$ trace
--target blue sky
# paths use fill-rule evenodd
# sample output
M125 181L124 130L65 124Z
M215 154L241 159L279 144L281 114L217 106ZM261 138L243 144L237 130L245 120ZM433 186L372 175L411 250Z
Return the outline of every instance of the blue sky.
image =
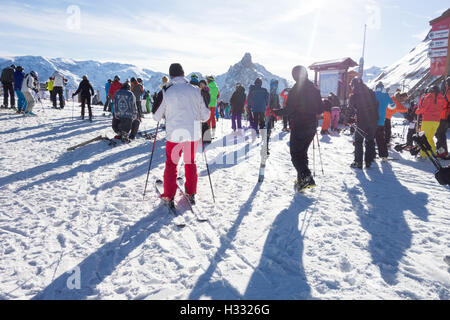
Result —
M309 65L314 62L350 56L358 62L362 52L363 32L364 24L368 24L366 66L388 66L407 53L423 39L430 28L428 22L447 9L442 0L415 1L397 0L318 0L314 1L294 0L169 1L111 1L55 1L51 0L33 1L0 1L0 56L27 55L38 55L86 60L112 61L130 63L156 71L166 72L173 61L182 63L187 73L195 71L215 75L228 71L229 66L240 60L245 52L250 52L254 60L280 76L289 77L291 68L298 64Z

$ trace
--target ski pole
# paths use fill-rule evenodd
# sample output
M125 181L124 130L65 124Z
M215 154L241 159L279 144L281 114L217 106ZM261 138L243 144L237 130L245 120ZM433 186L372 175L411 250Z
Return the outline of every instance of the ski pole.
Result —
M209 179L211 190L213 198L213 202L215 203L215 197L212 184L209 168L207 160L206 153L204 145L203 138L201 139L202 143L203 153L204 154L205 162Z
M319 138L317 133L316 131L316 135L318 146L319 154L321 166L322 173L324 176L324 172L322 158L320 145Z
M151 154L149 166L147 176L144 190L143 197L145 200L145 196L148 184L149 176L151 168L153 156L155 148L157 137L159 126L159 121L157 124L155 136L153 145L152 150L152 154Z
M72 106L72 122L74 119L74 97L72 97L72 103L73 101Z
M314 178L316 176L315 171L315 142L313 137L313 174Z

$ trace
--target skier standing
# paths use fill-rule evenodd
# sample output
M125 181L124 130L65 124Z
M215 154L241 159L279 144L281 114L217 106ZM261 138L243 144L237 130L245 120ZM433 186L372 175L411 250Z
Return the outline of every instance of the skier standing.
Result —
M262 88L262 81L260 78L256 78L253 89L249 93L248 103L251 107L253 117L254 127L257 135L259 136L259 129L265 129L265 112L269 102L269 94L266 88Z
M176 63L170 66L169 73L171 80L169 84L163 91L163 100L160 106L154 114L154 119L159 122L164 117L166 120L166 162L164 174L164 192L160 197L172 206L177 189L177 166L182 154L184 159L186 180L185 186L187 194L191 203L195 203L195 196L197 192L197 182L198 178L195 160L195 156L201 136L201 122L210 119L211 111L205 107L205 102L199 89L189 84L184 77L184 70L180 64Z
M73 93L72 98L76 96L76 95L80 93L81 99L81 120L84 120L85 112L85 105L87 104L88 107L89 119L92 123L91 95L94 95L94 90L88 79L87 75L83 75L83 79L80 83L78 88L74 94Z
M204 80L199 80L199 85L203 99L207 108L208 108L209 111L209 105L211 97L210 98L209 87L206 81ZM202 138L203 143L207 143L207 144L212 142L211 134L211 130L209 128L208 121L204 121L206 122L202 122Z
M328 135L330 134L328 130L330 126L331 122L331 111L332 105L328 98L324 99L323 102L324 110L323 115L323 119L321 131L321 135Z
M392 116L396 114L397 113L406 113L408 112L408 108L406 108L403 104L407 98L407 94L406 93L400 94L402 93L398 92L392 98L393 103L394 101L394 106L392 107L388 106L387 111L386 109L385 130L385 135L386 145L389 146L390 144L391 139L392 135Z
M242 114L244 111L244 107L246 99L245 89L241 84L237 84L236 89L231 98L230 101L232 117L232 128L234 133L238 129L239 133L242 128L242 123L241 125L242 118Z
M450 107L450 89L449 91L450 83L450 77L448 77L445 82L445 92L444 94L445 104L444 108L441 113L440 119L440 123L436 133L437 142L436 146L437 150L437 155L439 158L446 159L448 158L448 150L446 133L447 133L449 125Z
M111 84L112 80L110 79L109 78L105 84L105 89L106 99L104 107L104 112L108 111L111 112L111 100L109 95L109 91Z
M135 78L131 78L131 90L135 96L136 100L137 109L141 112L142 112L141 99L141 97L144 92L144 90L142 84L138 83L136 79Z
M111 105L110 109L113 115L114 115L114 110L115 104L114 106L115 96L116 92L120 90L122 88L122 84L120 81L120 77L116 75L114 78L114 80L111 84L109 88L108 94L110 98Z
M67 80L61 72L57 71L55 71L52 76L53 80L54 78L53 95L54 99L53 100L53 107L57 109L57 96L59 96L60 109L64 109L65 104L64 95L64 85L66 84Z
M446 110L447 103L438 86L433 86L431 92L424 97L422 104L417 110L416 113L422 115L422 131L424 131L427 139L434 153L436 153L436 146L434 141L434 137L439 126L442 112ZM421 150L421 157L425 158L427 157L425 152Z
M4 108L8 108L8 94L10 99L12 109L15 109L15 98L13 85L14 79L15 65L13 64L9 67L7 67L2 70L1 77L0 79L3 86L3 90L4 98L2 107Z
M54 81L52 77L49 77L49 81L47 83L47 90L49 91L50 99L53 105L54 97L54 90L53 92L54 86Z
M379 157L384 161L387 161L388 155L388 149L385 136L385 127L386 111L389 105L394 103L392 99L384 90L384 86L382 82L378 82L375 93L378 104L378 116L379 118L376 131L376 141L378 148Z
M286 88L280 94L283 100L283 104L282 105L283 109L286 108L287 99L289 94L290 88ZM288 116L284 116L282 117L283 121L283 127L282 132L288 132L290 127L288 128L289 119Z
M355 159L351 166L353 168L363 169L363 157L367 168L370 168L376 156L375 145L375 138L378 119L378 108L375 94L366 86L360 78L354 78L351 82L353 93L349 101L350 112L356 115L356 127L354 135ZM365 152L364 154L363 143L365 140Z
M14 74L14 90L18 98L17 105L18 108L17 113L21 113L25 112L26 105L26 101L25 97L22 92L22 87L25 76L25 72L24 74L23 69L21 66L17 66L15 71Z
M38 93L39 91L39 83L38 76L37 72L31 71L30 74L26 75L23 82L22 87L22 92L26 100L26 106L25 115L35 115L32 111L35 104L35 99L32 92Z
M297 178L295 185L297 190L301 191L307 188L315 186L315 182L308 167L308 149L316 134L318 125L317 116L323 112L323 105L320 92L308 78L307 69L302 66L295 66L292 71L292 75L296 83L293 88L289 91L286 108L282 110L276 110L274 113L281 116L288 115L291 124L290 151L293 164L297 172Z
M339 123L340 115L341 111L339 98L333 93L331 92L328 98L331 104L331 130L335 132L339 131Z
M212 137L216 136L215 135L216 125L216 112L218 99L220 96L220 92L218 87L213 76L208 76L207 79L209 89L210 97L210 101L209 105L210 111L210 118L208 122L209 127L212 131Z

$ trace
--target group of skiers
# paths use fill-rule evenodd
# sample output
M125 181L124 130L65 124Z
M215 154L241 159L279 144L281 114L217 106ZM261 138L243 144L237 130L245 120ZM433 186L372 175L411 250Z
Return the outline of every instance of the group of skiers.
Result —
M1 75L1 80L3 88L4 98L2 108L9 108L8 103L9 101L11 106L10 108L17 111L17 113L21 113L27 115L34 115L33 110L36 100L41 100L37 94L39 91L39 81L37 72L32 71L25 75L24 68L20 66L15 66L14 64L3 69ZM15 93L17 96L17 109L15 102Z

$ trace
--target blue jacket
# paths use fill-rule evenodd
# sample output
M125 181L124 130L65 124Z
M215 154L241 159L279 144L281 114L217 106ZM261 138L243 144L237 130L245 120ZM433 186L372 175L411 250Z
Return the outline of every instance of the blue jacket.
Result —
M392 99L388 94L381 91L376 91L375 94L376 94L376 98L378 102L378 111L379 117L378 126L384 126L386 115L386 111L389 104L393 104L394 103Z
M110 84L108 81L105 85L106 98L109 94Z
M22 85L25 75L25 73L23 72L15 71L13 75L14 81L14 91L20 90L22 89Z
M269 101L269 94L267 90L259 85L255 85L253 89L249 95L248 104L248 105L252 106L252 112L265 112L266 110L266 106L268 105Z

